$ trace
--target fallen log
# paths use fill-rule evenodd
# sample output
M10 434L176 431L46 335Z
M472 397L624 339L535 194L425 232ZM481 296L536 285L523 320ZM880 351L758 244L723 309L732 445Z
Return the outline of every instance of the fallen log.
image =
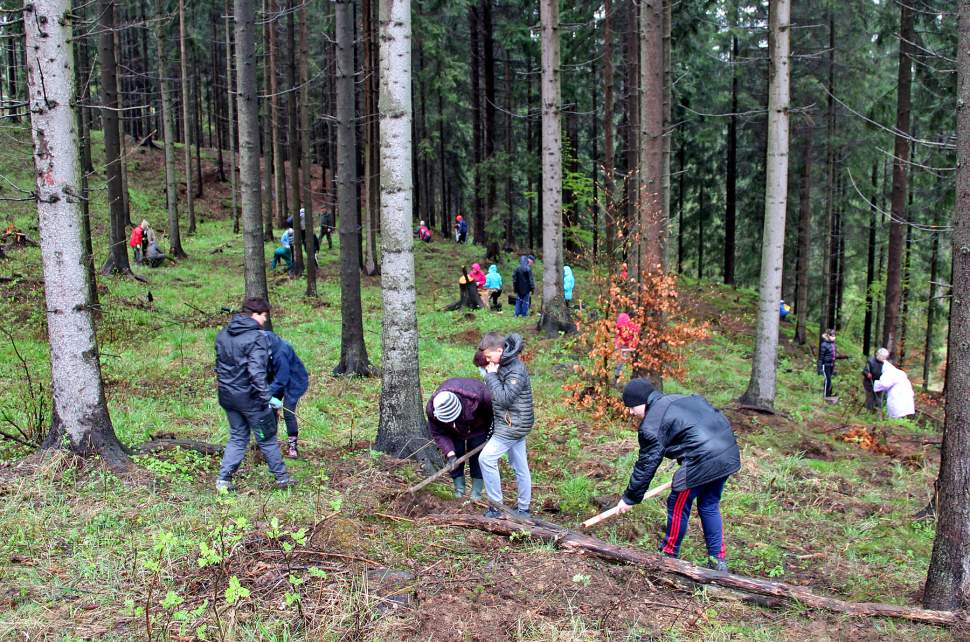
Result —
M459 458L452 464L446 466L417 484L409 488L404 492L413 494L450 472L481 451L486 444L484 443L466 453Z
M820 609L860 617L889 617L942 626L967 625L970 621L965 614L880 603L859 603L818 595L801 586L720 572L699 567L679 559L670 558L608 543L599 539L543 520L514 517L506 512L502 517L492 519L477 515L459 514L441 514L428 516L423 520L433 525L470 528L507 536L517 532L556 546L563 550L583 555L590 555L610 561L625 563L656 572L676 575L700 584L711 584L746 593L778 598L799 603L809 608Z
M181 448L185 450L193 450L208 455L222 455L225 446L200 441L185 439L177 439L161 438L150 440L132 448L132 451L137 454L145 454L167 449L176 448Z

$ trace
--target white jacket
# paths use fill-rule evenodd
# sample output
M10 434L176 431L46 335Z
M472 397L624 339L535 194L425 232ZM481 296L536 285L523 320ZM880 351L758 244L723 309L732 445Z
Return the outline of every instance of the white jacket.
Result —
M887 407L890 417L897 418L915 414L914 391L906 373L887 361L883 365L882 376L873 384L873 391L878 392L887 391Z

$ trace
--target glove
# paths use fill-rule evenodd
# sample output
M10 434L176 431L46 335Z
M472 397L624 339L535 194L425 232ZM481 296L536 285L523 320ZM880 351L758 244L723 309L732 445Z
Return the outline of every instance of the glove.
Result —
M278 399L272 396L269 401L269 407L274 410L278 410L282 408L283 404L282 400Z

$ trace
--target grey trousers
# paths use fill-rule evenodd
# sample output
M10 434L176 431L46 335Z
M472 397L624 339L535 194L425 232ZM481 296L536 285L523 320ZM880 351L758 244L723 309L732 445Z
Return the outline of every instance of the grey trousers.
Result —
M262 411L241 411L223 406L229 422L229 437L220 468L219 479L227 481L235 474L243 459L250 441L250 434L254 435L263 456L270 470L278 480L286 479L288 475L276 437L277 429L277 420L274 412L268 408Z

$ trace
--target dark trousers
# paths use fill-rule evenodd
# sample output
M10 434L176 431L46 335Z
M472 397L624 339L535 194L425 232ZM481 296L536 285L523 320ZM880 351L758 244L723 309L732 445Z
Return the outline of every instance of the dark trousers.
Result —
M678 492L672 492L668 498L667 505L668 518L665 536L661 545L661 550L664 554L675 557L679 556L681 544L686 534L692 503L697 499L697 510L700 517L709 556L725 559L725 548L723 538L723 524L720 509L720 501L727 476L694 488L688 488Z
M283 401L283 407L282 412L287 432L287 437L297 437L299 432L296 411L296 407L300 397L294 398L286 396Z
M824 380L823 397L829 397L833 396L833 392L832 379L834 375L834 365L822 365L822 373Z
M489 295L490 300L492 309L498 309L500 306L499 302L499 298L501 294L501 290L495 289Z
M471 437L467 439L457 439L453 440L455 456L459 458L469 451L485 443L488 439L488 435L480 435L482 436ZM483 479L482 472L480 467L479 458L479 452L468 460L471 479ZM465 465L462 465L451 472L452 479L463 478Z
M873 381L864 375L862 377L866 400L865 403L867 410L872 411L879 409L882 404L883 398L883 393L876 393L873 388Z

